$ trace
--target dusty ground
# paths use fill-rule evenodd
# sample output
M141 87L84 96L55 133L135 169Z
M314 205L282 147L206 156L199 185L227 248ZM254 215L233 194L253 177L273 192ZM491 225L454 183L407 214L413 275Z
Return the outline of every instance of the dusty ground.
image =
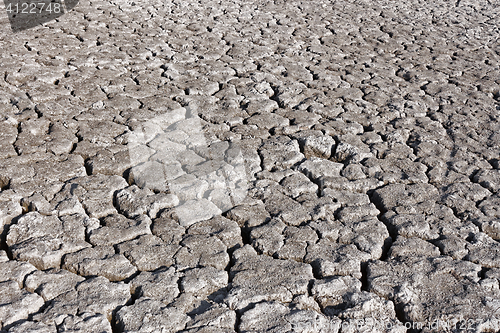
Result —
M500 332L500 29L500 6L494 0L422 1L364 0L246 1L81 1L74 10L45 25L13 34L2 11L0 39L0 190L0 332L181 332L185 333L280 332L405 332L409 329L427 332Z

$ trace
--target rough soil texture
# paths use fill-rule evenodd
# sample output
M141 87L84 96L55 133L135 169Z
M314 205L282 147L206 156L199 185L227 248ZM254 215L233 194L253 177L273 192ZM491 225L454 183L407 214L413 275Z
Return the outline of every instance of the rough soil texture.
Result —
M97 1L81 0L74 10L47 24L13 34L9 29L7 15L1 12L0 50L0 332L32 332L280 333L395 332L500 332L500 6L494 0L345 0L271 1L247 0Z

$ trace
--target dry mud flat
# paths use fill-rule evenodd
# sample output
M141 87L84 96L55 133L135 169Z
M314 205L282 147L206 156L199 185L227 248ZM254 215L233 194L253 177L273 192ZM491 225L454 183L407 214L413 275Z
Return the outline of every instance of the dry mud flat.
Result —
M6 15L2 13L0 104L0 332L180 332L184 333L287 332L500 332L500 45L500 6L493 0L382 1L92 1L82 0L71 12L43 26L11 34Z

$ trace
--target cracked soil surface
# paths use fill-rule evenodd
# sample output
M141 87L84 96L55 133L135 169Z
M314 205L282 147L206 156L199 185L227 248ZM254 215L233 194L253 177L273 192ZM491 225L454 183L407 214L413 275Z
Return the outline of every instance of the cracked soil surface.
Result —
M495 0L308 0L167 0L82 0L73 10L53 22L13 34L9 28L7 16L2 10L0 40L0 281L0 332L31 332L282 333L393 332L500 332L500 6Z

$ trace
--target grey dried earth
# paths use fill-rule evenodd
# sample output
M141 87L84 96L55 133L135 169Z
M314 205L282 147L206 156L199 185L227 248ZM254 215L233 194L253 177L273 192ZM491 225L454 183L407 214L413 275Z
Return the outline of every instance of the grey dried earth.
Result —
M53 22L13 34L2 8L0 39L0 228L0 331L9 333L104 332L199 333L500 332L500 7L495 0L313 0L181 1L81 0L76 8Z

